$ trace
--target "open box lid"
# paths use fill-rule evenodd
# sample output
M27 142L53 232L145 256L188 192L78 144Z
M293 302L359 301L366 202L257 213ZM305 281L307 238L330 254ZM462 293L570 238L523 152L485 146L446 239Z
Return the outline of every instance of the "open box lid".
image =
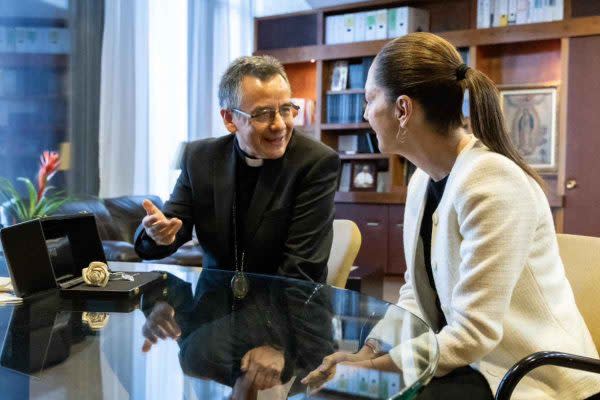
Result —
M82 269L88 266L91 261L98 261L106 263L106 259L98 232L94 214L79 214L78 215L47 217L40 220L47 250L54 273L56 283L61 287L75 283L82 283Z
M47 217L24 222L0 230L0 236L16 295L20 297L27 297L31 295L60 287L68 287L70 283L81 279L81 270L89 265L90 261L98 261L107 262L98 233L94 215L85 213L75 215Z

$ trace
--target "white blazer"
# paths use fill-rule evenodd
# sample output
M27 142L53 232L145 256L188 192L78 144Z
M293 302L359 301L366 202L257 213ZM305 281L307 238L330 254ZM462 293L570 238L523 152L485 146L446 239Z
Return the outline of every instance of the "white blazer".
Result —
M473 136L470 142L458 157L450 173L442 199L432 217L431 264L438 295L447 324L436 336L439 345L440 355L436 376L442 376L456 368L469 364L483 374L495 393L502 377L515 362L532 353L545 350L560 351L599 358L591 336L577 307L559 255L553 220L547 198L538 184L511 160L488 149ZM428 282L419 232L424 209L429 176L418 169L409 183L404 220L404 241L407 269L398 304L431 323L435 323L436 309L433 295ZM600 380L597 375L556 367L541 367L526 376L516 388L512 399L583 399L600 391Z

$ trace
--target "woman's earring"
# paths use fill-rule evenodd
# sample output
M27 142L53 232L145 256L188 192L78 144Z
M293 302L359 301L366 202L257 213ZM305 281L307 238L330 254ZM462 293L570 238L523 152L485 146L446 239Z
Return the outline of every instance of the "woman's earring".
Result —
M406 141L407 135L407 129L402 127L400 124L396 135L396 140L401 144L402 144Z

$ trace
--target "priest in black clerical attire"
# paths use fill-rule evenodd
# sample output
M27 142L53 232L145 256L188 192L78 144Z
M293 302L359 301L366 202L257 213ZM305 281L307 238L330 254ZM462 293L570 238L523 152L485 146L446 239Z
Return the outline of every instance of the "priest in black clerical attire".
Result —
M191 238L193 228L203 251L203 267L231 270L242 274L248 272L272 274L324 283L327 275L327 262L332 242L332 223L334 216L334 199L340 162L337 153L325 145L306 136L294 129L294 121L299 107L292 102L290 84L282 65L269 55L237 58L226 70L219 85L220 114L230 135L191 142L186 146L182 161L182 172L162 212L147 200L143 203L147 214L136 234L135 250L143 259L158 259L170 255Z

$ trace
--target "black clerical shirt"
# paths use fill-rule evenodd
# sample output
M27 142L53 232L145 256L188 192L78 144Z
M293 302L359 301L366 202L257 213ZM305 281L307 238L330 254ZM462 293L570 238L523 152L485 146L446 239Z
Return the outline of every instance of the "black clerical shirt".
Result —
M430 284L436 296L436 307L440 316L440 329L447 324L447 322L442 311L433 276L431 262L431 247L432 225L432 216L438 206L443 195L448 176L437 182L430 179L427 190L427 197L421 225L420 234L423 244L425 265Z
M236 219L238 250L238 257L240 257L245 248L244 243L245 231L247 214L258 179L263 166L253 166L249 165L246 159L254 159L244 152L239 145L237 136L235 140L236 158L236 175L235 179L236 201ZM241 258L237 261L241 263Z

